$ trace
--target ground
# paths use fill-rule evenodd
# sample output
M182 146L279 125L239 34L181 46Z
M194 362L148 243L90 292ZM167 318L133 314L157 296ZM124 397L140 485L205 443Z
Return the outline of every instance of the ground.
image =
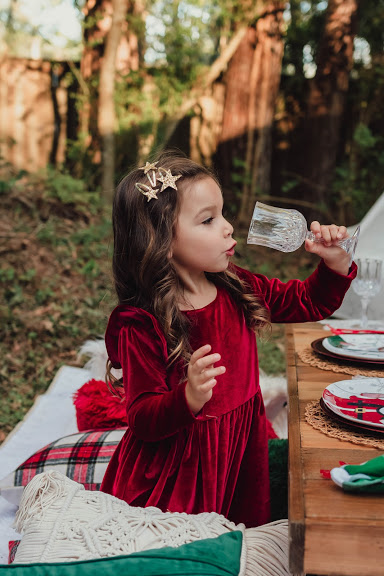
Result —
M0 215L0 250L1 258L0 281L0 314L1 330L0 351L2 362L0 373L0 443L23 417L38 395L44 393L61 365L83 366L85 358L78 358L78 350L86 339L99 337L104 333L109 313L117 303L113 288L111 271L112 235L109 208L103 207L97 194L89 193L70 177L42 176L31 177L25 175L16 181L0 179L1 210ZM270 276L277 276L284 280L306 277L316 264L316 260L302 249L293 254L284 254L264 248L245 245L246 231L234 234L239 241L234 263ZM261 368L270 375L284 372L283 326L276 325L269 340L259 342L260 362Z

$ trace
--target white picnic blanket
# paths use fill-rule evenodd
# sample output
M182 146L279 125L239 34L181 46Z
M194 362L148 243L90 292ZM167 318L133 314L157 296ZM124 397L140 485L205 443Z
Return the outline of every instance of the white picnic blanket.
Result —
M46 393L38 397L33 406L24 419L15 428L0 447L0 478L5 477L37 450L59 438L77 431L75 408L72 399L72 394L91 378L91 374L89 370L67 366L62 366L59 370ZM8 560L8 541L21 538L11 527L17 508L0 496L0 564L6 564Z

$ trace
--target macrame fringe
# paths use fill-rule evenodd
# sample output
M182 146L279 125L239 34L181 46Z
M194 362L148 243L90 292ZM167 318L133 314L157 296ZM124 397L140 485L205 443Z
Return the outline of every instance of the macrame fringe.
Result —
M256 528L250 528L245 530L244 538L246 549L246 561L245 576L292 576L289 570L288 553L288 520L279 520Z
M235 524L215 513L204 513L193 515L182 513L164 513L153 507L144 508L132 507L112 496L99 492L86 492L85 487L52 470L37 475L25 488L15 520L15 529L24 535L15 557L17 563L44 562L58 561L63 562L118 555L167 546L176 546L202 539L215 537L233 530L239 530L244 533L239 576L291 576L288 567L288 520L280 520L255 528L245 529L243 524Z
M18 512L16 514L13 526L18 533L24 533L26 526L31 519L37 519L54 503L66 493L68 483L63 480L64 476L52 470L44 473L38 474L31 480L25 488L21 499Z

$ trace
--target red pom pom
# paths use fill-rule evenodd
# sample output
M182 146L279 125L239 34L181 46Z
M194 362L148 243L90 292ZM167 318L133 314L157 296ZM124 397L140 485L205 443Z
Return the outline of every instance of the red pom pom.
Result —
M121 399L113 395L104 381L92 379L83 385L73 396L73 400L76 411L77 425L80 432L91 429L112 429L127 426L126 406L125 399Z

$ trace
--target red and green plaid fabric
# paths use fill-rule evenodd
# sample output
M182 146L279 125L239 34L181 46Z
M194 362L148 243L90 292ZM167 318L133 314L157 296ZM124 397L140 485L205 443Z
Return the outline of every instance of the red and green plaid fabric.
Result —
M18 546L19 546L21 540L16 540L12 541L9 541L8 544L9 553L8 558L8 564L10 564L14 562L14 561Z
M120 440L125 432L126 428L121 428L114 430L92 430L63 437L53 442L36 452L14 471L14 486L26 486L35 475L50 469L55 469L71 479L84 485L86 490L98 490L100 486L108 464Z

